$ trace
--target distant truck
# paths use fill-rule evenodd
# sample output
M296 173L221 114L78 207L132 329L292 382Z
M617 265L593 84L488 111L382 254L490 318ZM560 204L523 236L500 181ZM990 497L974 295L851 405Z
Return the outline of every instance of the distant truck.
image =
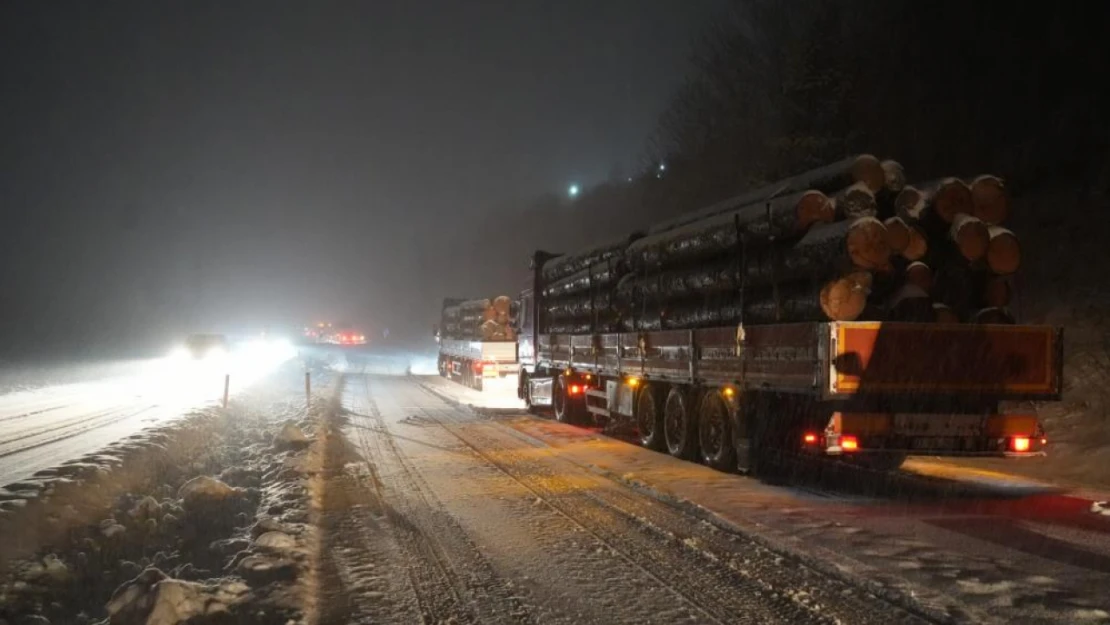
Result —
M438 370L441 376L481 391L486 381L514 377L518 374L517 344L514 326L517 304L505 295L489 299L445 299L441 311L441 322L434 327L434 335L439 347Z
M305 338L313 343L322 344L347 345L365 345L367 341L365 334L347 323L326 323L322 322L314 326L306 327L304 331Z

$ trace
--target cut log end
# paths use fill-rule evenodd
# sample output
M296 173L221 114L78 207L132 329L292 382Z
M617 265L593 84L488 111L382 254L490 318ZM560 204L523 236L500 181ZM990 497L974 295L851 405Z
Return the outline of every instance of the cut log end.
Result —
M932 269L924 263L918 261L910 264L905 271L905 283L914 285L927 293L931 293L934 285L934 277Z
M1012 325L1016 323L1012 314L1006 308L987 308L977 312L973 319L975 323L982 324L995 324Z
M893 253L900 254L907 248L910 242L910 230L905 221L898 217L891 217L884 222L887 232L887 239L890 247Z
M506 315L510 313L512 302L510 297L502 295L495 298L492 303L492 306L499 315Z
M952 308L942 303L933 303L934 321L938 323L942 323L953 324L960 323L960 318Z
M889 159L882 161L881 166L884 173L884 187L886 191L893 194L897 194L905 188L906 184L905 170L899 162Z
M986 258L987 264L991 271L998 275L1008 275L1016 272L1020 265L1021 257L1020 243L1015 235L1010 230L995 226L988 229L989 241L986 251Z
M925 194L920 190L912 186L907 186L895 197L895 209L899 215L911 220L919 220L922 216L926 204L925 199Z
M940 183L933 198L933 206L936 213L945 223L952 223L957 214L973 214L973 203L971 191L967 184L957 178L950 178Z
M918 227L910 226L908 234L909 239L907 246L901 253L902 257L910 261L917 261L925 257L928 252L929 246L927 238Z
M988 227L981 220L965 213L959 213L953 217L950 232L950 237L955 243L961 255L968 261L977 261L986 255L991 236Z
M865 272L854 272L845 276L829 282L822 287L820 294L820 304L823 312L831 321L852 321L858 319L867 305L867 299L870 292L871 276Z
M874 217L878 212L878 205L874 193L865 182L860 181L836 194L836 211L845 218Z
M846 246L848 254L853 264L857 267L870 270L879 269L886 266L889 260L891 250L887 238L886 229L882 222L873 218L863 218L858 220L852 225L847 234Z
M912 284L905 284L895 292L888 302L888 311L887 318L892 321L925 323L934 321L934 315L932 302L927 292Z
M994 308L1002 308L1008 306L1012 297L1012 289L1009 280L1006 278L997 276L988 280L983 289L983 302L987 307Z
M874 193L878 192L884 187L886 179L886 174L882 165L878 159L871 155L861 155L856 160L852 167L851 173L854 180L863 183Z
M805 230L816 223L829 223L835 219L835 207L832 201L824 194L818 191L806 191L799 200L796 207L797 222L799 230Z
M976 178L971 182L970 187L974 215L986 223L992 225L999 225L1007 219L1009 212L1009 201L1003 181L998 177L991 175L984 175Z

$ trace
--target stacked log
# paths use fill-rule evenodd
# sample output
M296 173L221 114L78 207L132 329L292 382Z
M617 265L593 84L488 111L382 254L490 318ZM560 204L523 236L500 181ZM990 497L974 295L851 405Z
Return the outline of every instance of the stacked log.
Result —
M514 320L515 304L510 297L503 295L488 299L445 299L441 317L441 336L446 339L495 341L502 340L515 340Z
M541 268L540 328L557 334L694 328L741 323L756 324L819 321L883 320L925 323L1010 323L1014 317L1007 310L1012 295L1010 277L1021 266L1018 236L1002 225L1010 211L1003 180L990 174L972 178L944 177L917 184L907 183L906 172L898 162L860 154L783 180L654 226L632 237L547 261Z

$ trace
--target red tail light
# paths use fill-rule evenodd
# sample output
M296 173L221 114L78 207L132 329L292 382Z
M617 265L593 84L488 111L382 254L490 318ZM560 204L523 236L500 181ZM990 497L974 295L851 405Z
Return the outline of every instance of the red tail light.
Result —
M817 435L813 433L806 433L803 438L804 444L816 444L817 440Z
M574 395L580 394L582 390L581 386L577 384L572 384L569 388L569 394Z
M1030 438L1025 436L1016 436L1011 438L1011 449L1015 452L1027 452L1030 450L1031 444Z
M859 447L857 438L854 436L842 436L840 440L840 446L842 450L847 451L856 451Z

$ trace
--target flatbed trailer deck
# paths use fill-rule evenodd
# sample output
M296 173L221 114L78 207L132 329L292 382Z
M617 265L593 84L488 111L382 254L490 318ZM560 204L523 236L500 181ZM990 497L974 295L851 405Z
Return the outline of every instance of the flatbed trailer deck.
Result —
M520 338L520 396L531 406L552 406L558 419L571 422L598 421L606 425L631 423L644 445L726 469L753 470L767 450L847 457L882 468L898 467L907 454L1025 457L1043 455L1048 441L1033 410L1014 408L1018 402L1059 400L1062 388L1062 329L1047 326L852 322L800 323L621 333L545 334L537 331L538 315L525 315ZM522 296L525 312L536 309L528 291Z

